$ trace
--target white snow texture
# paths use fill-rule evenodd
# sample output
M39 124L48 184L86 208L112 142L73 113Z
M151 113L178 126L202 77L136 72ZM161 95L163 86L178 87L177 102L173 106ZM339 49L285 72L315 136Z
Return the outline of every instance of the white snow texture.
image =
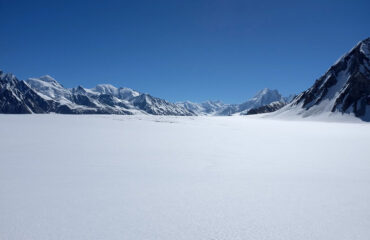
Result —
M146 239L151 240L257 239L264 240L370 240L370 123L351 123L273 120L256 117L194 117L94 115L68 115L46 114L42 115L0 115L0 240L54 240L58 239L79 240L87 239L130 240Z

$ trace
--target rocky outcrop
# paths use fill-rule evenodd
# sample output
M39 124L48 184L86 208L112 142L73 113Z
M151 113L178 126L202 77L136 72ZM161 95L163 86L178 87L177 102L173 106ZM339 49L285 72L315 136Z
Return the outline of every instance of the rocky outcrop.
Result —
M267 113L274 112L280 109L286 105L286 103L281 101L277 101L257 108L250 109L247 113L243 114L246 115L252 115L256 114Z

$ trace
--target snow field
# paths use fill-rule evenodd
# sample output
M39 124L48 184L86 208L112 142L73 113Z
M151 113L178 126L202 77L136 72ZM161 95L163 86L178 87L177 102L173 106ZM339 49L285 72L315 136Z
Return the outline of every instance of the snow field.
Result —
M70 239L156 239L160 240L187 239L268 239L275 240L320 239L325 240L336 239L370 239L370 123L347 123L275 120L252 117L187 117L50 115L0 115L0 239L37 240Z

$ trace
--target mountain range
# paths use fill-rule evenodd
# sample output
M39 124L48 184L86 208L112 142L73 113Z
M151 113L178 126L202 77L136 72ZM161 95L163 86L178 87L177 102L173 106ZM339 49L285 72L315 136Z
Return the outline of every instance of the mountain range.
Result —
M125 115L140 114L187 116L210 115L224 116L235 115L247 115L273 112L274 115L290 116L294 115L303 117L314 116L324 114L329 115L335 113L352 115L366 121L370 121L370 37L360 42L356 46L343 56L322 76L307 90L295 96L284 97L277 90L263 89L252 98L240 104L228 104L218 101L208 101L201 103L194 103L189 101L175 103L127 88L121 87L117 88L109 84L102 84L90 89L79 86L75 88L68 89L48 75L37 78L30 78L26 80L18 80L13 74L0 71L0 113L45 113L80 114L121 114Z
M264 89L256 94L252 99L240 104L226 104L219 101L207 101L202 103L184 102L172 103L162 99L154 97L146 93L141 93L132 89L122 87L118 88L108 84L99 84L94 88L88 89L81 86L70 89L64 87L52 77L48 75L37 78L30 78L26 80L18 80L13 74L0 72L0 113L48 113L53 112L67 114L120 114L124 115L141 114L186 116L209 115L224 115L241 114L245 111L277 101L286 103L288 98L283 97L277 90Z

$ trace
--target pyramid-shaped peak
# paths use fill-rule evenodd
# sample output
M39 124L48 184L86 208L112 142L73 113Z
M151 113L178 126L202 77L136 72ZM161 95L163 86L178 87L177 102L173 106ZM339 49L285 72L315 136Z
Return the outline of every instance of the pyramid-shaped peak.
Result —
M80 85L76 86L78 87L72 89L72 92L75 93L81 93L79 94L83 93L86 93L86 90Z
M330 67L328 71L318 79L314 83L311 87L297 96L285 109L303 116L310 116L322 114L329 114L335 112L345 114L352 114L365 120L370 121L369 103L370 89L370 38L366 38L358 43L348 52Z
M268 88L265 88L263 89L258 92L257 93L254 97L256 98L261 97L265 95L280 95L280 93L276 90L272 90Z

